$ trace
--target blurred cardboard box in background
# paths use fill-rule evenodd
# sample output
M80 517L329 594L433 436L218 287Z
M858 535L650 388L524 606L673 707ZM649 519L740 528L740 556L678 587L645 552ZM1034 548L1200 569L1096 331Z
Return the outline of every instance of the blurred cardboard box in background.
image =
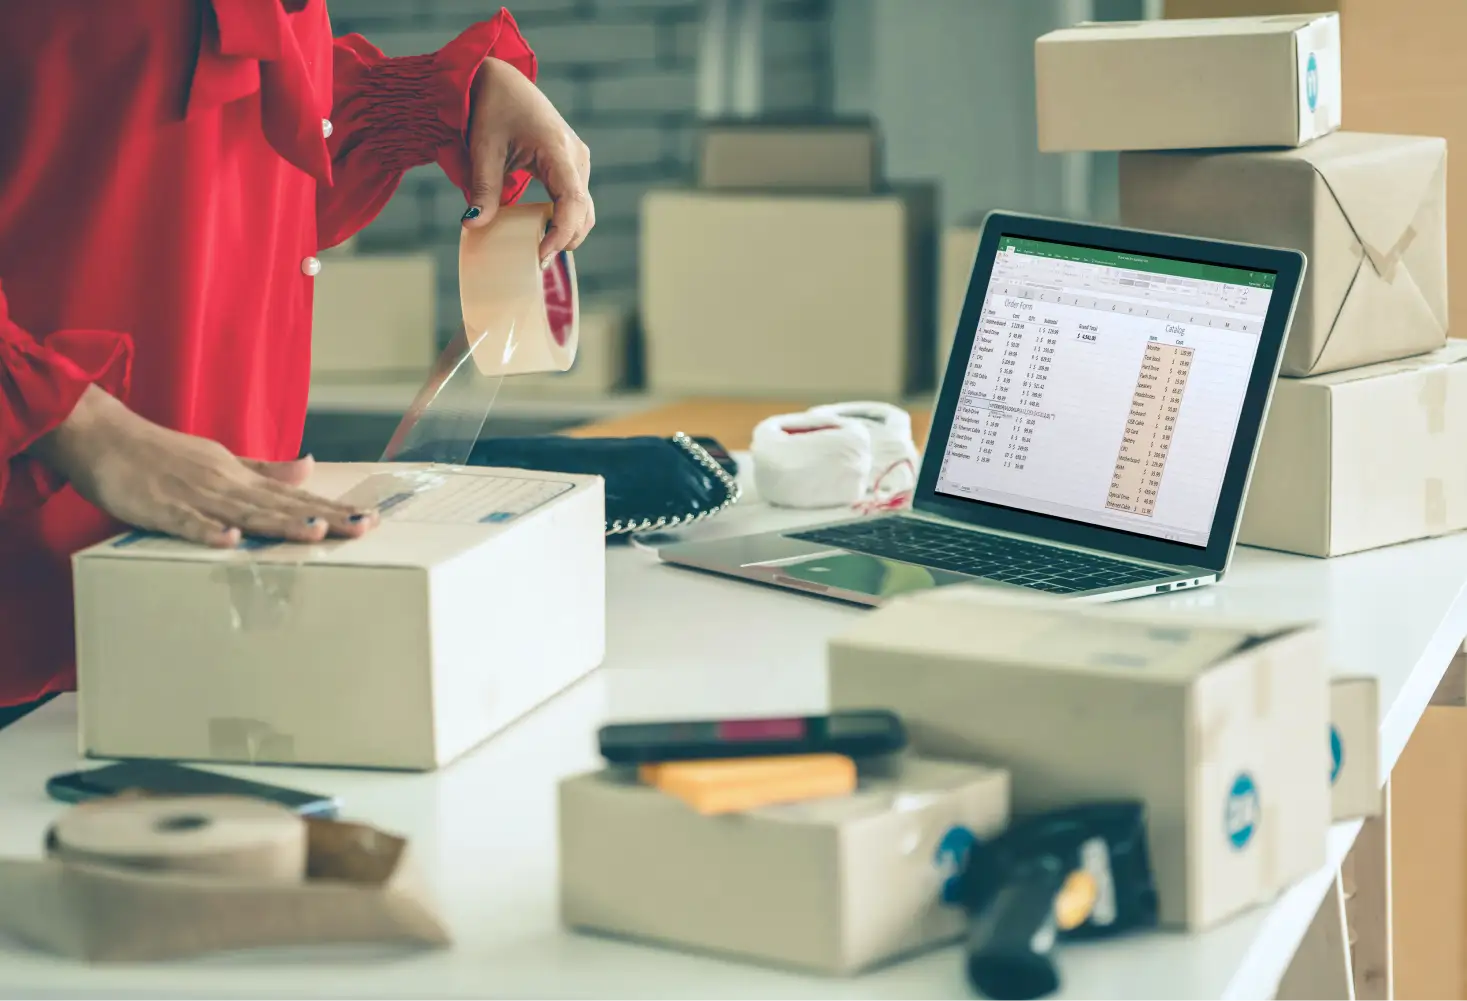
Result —
M982 231L981 221L967 225L951 227L944 231L940 248L939 275L939 296L936 361L936 381L940 385L949 359L969 284Z
M1308 266L1281 367L1283 376L1309 376L1421 354L1443 346L1447 336L1446 182L1447 152L1445 141L1433 138L1338 132L1298 149L1223 152L1123 153L1120 159L1120 205L1124 226L1292 248L1307 254Z
M1467 61L1462 58L1463 39L1467 37L1467 4L1459 0L1165 0L1165 15L1170 18L1211 17L1330 10L1340 13L1343 80L1344 128L1357 131L1445 137L1449 148L1467 148ZM1456 193L1448 202L1449 243L1467 249L1467 157L1454 157L1449 170L1448 187ZM1467 251L1451 263L1452 330L1467 336Z
M771 120L712 121L701 126L698 139L698 187L709 190L784 190L870 194L878 188L881 178L880 138L874 123L868 120L787 121Z
M1335 556L1467 528L1467 343L1453 342L1427 355L1305 379L1280 379L1276 384L1247 495L1238 543L1322 557Z
M328 256L314 279L314 293L311 378L345 380L404 376L421 378L432 366L438 353L435 313L436 271L433 256L426 253L404 254L345 254Z
M1040 152L1177 149L1302 145L1341 126L1339 19L1333 14L1224 20L1099 22L1054 31L1039 38L1035 46L1038 137Z
M935 192L925 186L869 196L728 193L703 191L655 191L642 204L641 299L647 387L651 393L832 399L868 397L893 400L932 388L935 287Z
M629 306L613 302L598 303L582 301L579 319L579 340L575 359L570 369L565 372L520 375L506 380L502 389L507 399L544 398L594 398L609 395L627 388L634 313Z

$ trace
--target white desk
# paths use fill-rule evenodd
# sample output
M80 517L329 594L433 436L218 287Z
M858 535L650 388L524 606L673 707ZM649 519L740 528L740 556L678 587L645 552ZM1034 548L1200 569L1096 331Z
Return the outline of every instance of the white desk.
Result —
M0 945L0 996L126 996L759 997L970 997L956 950L944 950L853 980L824 980L565 932L557 925L555 779L594 766L593 731L603 719L673 712L719 714L819 710L825 705L824 641L863 612L853 608L661 566L647 552L614 548L609 559L609 654L605 668L456 765L428 776L297 770L254 770L263 780L339 793L348 814L409 835L458 943L449 951L403 957L353 951L222 957L177 964L95 969ZM1324 562L1242 549L1224 585L1150 600L1161 606L1318 618L1327 630L1336 671L1380 678L1383 775L1393 766L1467 628L1467 534ZM1270 997L1361 825L1338 824L1331 834L1330 865L1276 901L1199 937L1158 933L1101 945L1063 948L1063 997L1136 998ZM45 825L60 812L42 791L45 777L75 766L74 702L66 696L0 734L0 853L36 854ZM777 523L772 511L738 508L708 528L728 532Z

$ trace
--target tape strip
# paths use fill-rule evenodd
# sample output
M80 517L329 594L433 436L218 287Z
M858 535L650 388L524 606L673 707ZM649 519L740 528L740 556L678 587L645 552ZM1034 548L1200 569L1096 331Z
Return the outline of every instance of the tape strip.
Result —
M1436 367L1426 372L1419 400L1426 414L1428 433L1435 435L1445 433L1448 393L1448 374L1445 367Z
M1432 477L1426 480L1424 486L1424 522L1428 531L1434 534L1446 532L1448 525L1448 509L1445 482L1442 478Z

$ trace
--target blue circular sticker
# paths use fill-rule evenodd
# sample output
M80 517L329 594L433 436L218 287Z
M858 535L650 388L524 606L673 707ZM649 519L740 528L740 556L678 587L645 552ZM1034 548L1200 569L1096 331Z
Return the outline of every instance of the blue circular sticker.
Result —
M1226 803L1225 820L1225 830L1228 838L1233 847L1240 850L1246 846L1254 835L1259 822L1259 795L1251 774L1242 771L1234 780Z
M1343 757L1343 748L1342 739L1337 728L1331 724L1329 736L1330 740L1331 764L1330 780L1331 786L1335 783L1341 770Z
M947 831L939 842L934 859L937 866L945 875L942 891L942 899L945 903L954 904L959 903L960 889L960 875L977 838L969 829L961 826L954 826Z
M1311 53L1307 61L1306 72L1306 97L1310 111L1316 110L1319 96L1319 74L1317 60L1315 54Z

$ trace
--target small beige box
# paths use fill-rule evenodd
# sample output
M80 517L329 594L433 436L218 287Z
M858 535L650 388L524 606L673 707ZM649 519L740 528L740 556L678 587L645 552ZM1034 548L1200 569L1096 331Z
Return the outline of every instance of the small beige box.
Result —
M1334 556L1467 529L1467 342L1452 340L1442 349L1423 356L1304 379L1280 379L1276 384L1246 499L1239 543L1321 557Z
M955 842L998 834L1009 820L1009 776L999 769L908 757L863 764L856 794L723 816L702 816L675 799L616 772L591 773L563 781L559 791L561 914L569 926L831 974L848 974L961 937L967 925L963 911L942 901L945 884L956 874Z
M402 464L319 464L307 490L381 508L383 523L360 539L219 551L142 533L129 533L74 556L81 750L93 756L427 770L448 763L597 668L605 650L604 485L600 478L519 470L425 467Z
M648 389L655 394L778 398L819 401L858 398L897 400L932 387L935 238L932 191L924 187L905 193L865 197L746 194L692 191L653 191L642 203L641 300Z
M1321 633L1309 626L1189 620L1141 604L1089 605L1003 594L991 588L955 586L896 601L869 615L829 646L830 698L833 710L882 705L903 716L915 752L948 759L982 761L1010 770L1014 812L1021 814L1098 799L1139 799L1147 805L1149 838L1163 924L1201 930L1276 896L1283 888L1323 865L1330 817L1329 764L1324 736L1329 726L1329 694Z
M431 254L342 254L328 257L314 280L311 378L345 380L407 375L421 378L433 366L437 352L436 313L436 267Z
M1447 146L1438 138L1338 132L1296 150L1125 154L1120 158L1120 198L1123 223L1139 228L1292 248L1307 254L1308 265L1280 370L1286 377L1315 375L1424 353L1445 345L1449 323L1446 230Z
M1042 35L1035 45L1038 141L1041 152L1300 146L1341 127L1340 17L1330 13L1263 17L1087 23Z

